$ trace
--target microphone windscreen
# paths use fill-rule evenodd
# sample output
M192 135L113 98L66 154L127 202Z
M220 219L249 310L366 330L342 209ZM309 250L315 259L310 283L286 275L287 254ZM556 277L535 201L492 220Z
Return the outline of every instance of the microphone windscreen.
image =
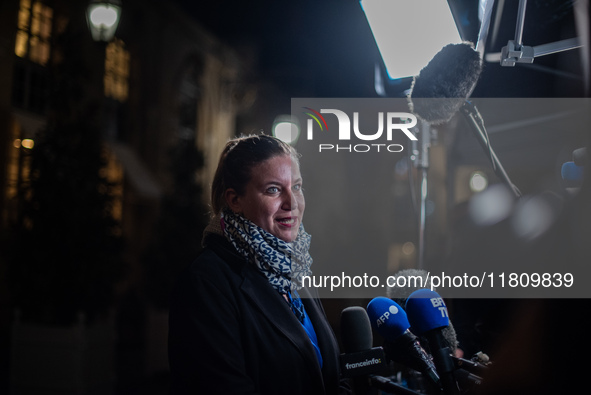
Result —
M370 301L367 307L367 313L369 317L371 325L379 334L387 340L393 340L397 338L407 331L410 327L406 312L397 303L390 299L385 297L376 297Z
M449 320L446 306L440 295L436 292L429 289L421 289L412 293L409 297L406 303L406 310L412 331L418 335L422 335L431 330L438 328L446 328L449 324Z
M404 306L410 294L419 289L426 288L431 288L431 282L427 271L418 269L404 269L395 273L394 276L397 280L394 286L387 287L387 296L393 300L401 306Z
M584 166L587 164L588 160L587 147L582 147L584 148L579 148L574 150L573 153L573 159L574 163L578 166Z
M340 321L341 339L345 353L354 353L368 350L372 348L373 344L373 336L371 330L371 325L366 310L359 306L352 306L342 309Z
M482 60L479 52L475 51L472 43L466 42L458 44L449 44L443 47L423 69L413 79L409 96L409 105L411 112L429 124L440 124L448 122L471 94L479 78L482 68Z

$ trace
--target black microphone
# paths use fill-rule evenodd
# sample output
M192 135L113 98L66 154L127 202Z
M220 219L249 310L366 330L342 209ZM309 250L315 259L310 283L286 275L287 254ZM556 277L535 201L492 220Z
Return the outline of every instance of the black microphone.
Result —
M354 377L365 376L376 373L381 373L385 371L387 367L384 351L382 347L373 347L373 338L371 330L371 325L367 313L362 307L356 306L352 306L344 309L341 313L340 325L341 331L341 336L344 352L340 357L341 371L344 377Z
M470 390L478 388L483 382L482 377L473 374L466 370L462 369L456 369L453 373L454 377L458 383L459 387L461 388L461 392L464 394L470 391Z
M416 336L409 331L410 325L405 312L397 303L390 299L385 297L378 297L371 300L367 307L368 315L372 326L386 341L384 347L387 357L396 362L401 363L423 374L433 384L440 389L440 379L436 371L432 360L421 346Z
M411 326L413 332L426 338L433 356L436 368L440 376L445 395L459 395L460 391L454 373L455 366L452 358L451 351L447 345L441 330L449 325L449 320L446 306L440 295L436 292L429 289L421 289L412 293L409 297L406 303L406 310Z
M588 152L586 147L582 147L574 150L572 155L575 165L580 166L585 166L588 162Z
M472 360L468 360L463 358L452 356L452 359L456 368L465 370L475 375L480 376L484 375L487 371L489 369L488 366L478 362Z
M466 99L470 96L480 76L482 69L482 60L479 52L475 51L473 43L466 42L458 44L449 44L443 47L423 69L413 79L408 98L411 111L419 118L430 124L442 124L448 122L461 107Z

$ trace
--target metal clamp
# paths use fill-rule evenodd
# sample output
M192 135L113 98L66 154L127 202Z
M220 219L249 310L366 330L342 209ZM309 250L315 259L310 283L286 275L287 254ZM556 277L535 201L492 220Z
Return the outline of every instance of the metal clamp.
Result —
M509 40L508 45L502 48L501 55L501 61L500 59L501 66L513 66L517 63L533 63L535 55L534 48L530 46L516 46L514 40Z

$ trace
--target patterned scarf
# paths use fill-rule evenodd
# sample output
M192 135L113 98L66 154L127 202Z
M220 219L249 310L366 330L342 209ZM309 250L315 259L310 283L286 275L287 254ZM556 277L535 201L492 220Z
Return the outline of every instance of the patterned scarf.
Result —
M303 314L303 307L297 295L297 290L302 288L302 277L311 275L311 269L312 259L308 251L310 246L311 236L305 230L301 223L296 239L290 243L280 239L241 216L228 209L223 209L221 216L221 222L224 235L242 256L257 267L267 278L269 282L279 293L288 295L292 309L301 322Z

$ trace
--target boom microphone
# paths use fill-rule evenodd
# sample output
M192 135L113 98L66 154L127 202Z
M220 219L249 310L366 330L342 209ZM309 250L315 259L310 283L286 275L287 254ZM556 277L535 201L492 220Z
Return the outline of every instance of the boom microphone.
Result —
M482 69L482 60L479 52L475 51L473 43L466 42L458 44L449 44L443 47L425 67L413 79L408 98L411 112L429 124L442 124L448 122L464 103L471 94L480 76Z
M436 292L429 289L421 289L412 293L409 297L406 303L406 309L411 326L412 331L427 338L431 352L434 358L435 365L440 376L443 388L445 394L459 395L459 388L453 373L455 367L452 359L451 352L445 341L442 330L449 325L448 311L444 302L440 295Z
M451 44L444 46L413 80L408 98L411 112L428 124L442 124L448 122L461 109L463 114L465 115L481 146L489 156L495 174L508 185L517 197L521 197L521 193L511 181L508 175L502 166L490 144L482 118L476 107L471 103L467 99L471 94L479 78L482 68L482 60L479 52L475 51L471 42L466 42L459 44Z
M372 327L387 341L384 346L387 356L396 362L401 363L413 369L422 373L434 384L439 388L440 383L440 379L430 358L420 344L416 336L409 331L410 325L406 313L397 303L386 297L378 297L371 300L367 307L367 311Z

